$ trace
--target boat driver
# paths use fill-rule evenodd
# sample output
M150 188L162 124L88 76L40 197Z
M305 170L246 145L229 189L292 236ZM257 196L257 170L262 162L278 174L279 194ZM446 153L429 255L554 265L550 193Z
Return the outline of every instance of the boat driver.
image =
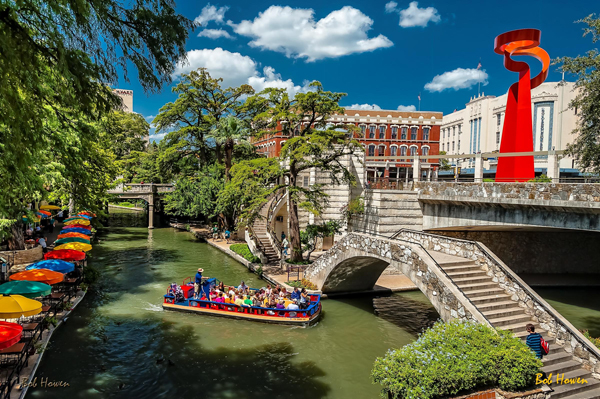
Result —
M194 291L194 299L198 299L199 297L199 293L201 288L202 282L203 279L207 279L209 277L203 277L202 274L204 271L204 269L199 267L195 276Z

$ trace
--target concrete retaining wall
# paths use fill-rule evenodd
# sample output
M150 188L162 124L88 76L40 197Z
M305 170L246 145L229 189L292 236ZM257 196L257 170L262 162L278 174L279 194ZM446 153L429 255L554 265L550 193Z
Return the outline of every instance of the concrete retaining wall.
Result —
M36 246L35 248L17 251L0 251L0 257L4 258L14 266L15 265L30 264L39 261L43 259L43 251L41 246Z

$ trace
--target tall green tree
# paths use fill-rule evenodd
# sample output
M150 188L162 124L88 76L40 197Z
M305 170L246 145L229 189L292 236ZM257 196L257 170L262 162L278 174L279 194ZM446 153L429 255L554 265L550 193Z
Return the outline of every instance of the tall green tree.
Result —
M576 75L577 79L575 86L576 97L569 103L569 108L575 110L578 118L576 129L572 132L575 136L574 142L567 147L568 154L574 158L582 170L600 174L600 54L598 49L592 49L585 54L575 57L560 57L553 61L561 64L562 71ZM584 29L583 37L590 35L593 43L600 41L600 20L594 13L582 19L575 22L584 23L588 26Z
M230 177L230 171L232 164L234 149L237 146L250 146L248 139L249 138L250 130L243 121L233 116L229 116L226 118L220 120L210 133L209 138L213 139L217 145L221 145L224 151L225 169L225 175L227 181Z
M232 178L229 189L242 191L251 179L261 184L266 188L257 191L253 198L247 200L248 209L244 211L246 223L256 217L258 211L268 195L282 189L288 191L290 230L291 258L292 262L302 261L302 248L298 210L300 208L319 216L328 197L322 184L316 184L309 187L301 187L298 178L300 174L315 169L328 174L331 184L355 184L356 178L340 160L345 157L350 156L363 148L354 137L356 126L330 126L328 120L334 114L341 114L345 111L338 103L346 94L324 91L319 81L310 84L311 91L297 94L291 99L285 89L270 88L248 99L249 106L262 110L253 120L253 125L259 129L258 135L263 136L277 133L289 137L283 146L279 158L272 160L258 160L242 162L232 168Z
M220 120L229 116L235 116L244 120L248 112L248 108L244 106L243 100L246 96L254 94L252 87L248 85L225 89L221 87L222 78L213 79L204 67L181 76L181 81L171 90L179 95L175 102L168 103L162 107L153 122L156 126L157 132L168 132L164 139L168 148L167 153L174 161L184 158L194 157L200 169L209 163L211 155L215 157L218 162L222 162L222 143L208 140L208 136L213 129L220 124Z

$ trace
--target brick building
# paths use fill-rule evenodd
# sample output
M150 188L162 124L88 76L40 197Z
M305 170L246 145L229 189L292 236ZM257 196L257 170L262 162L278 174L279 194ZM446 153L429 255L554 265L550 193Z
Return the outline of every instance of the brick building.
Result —
M443 114L439 112L408 112L384 110L362 110L346 109L344 115L333 115L329 121L332 125L341 124L353 124L359 127L362 133L356 137L365 148L366 162L366 179L371 182L382 179L399 180L403 181L407 176L412 177L411 170L414 161L401 157L419 155L438 155L440 148L440 130ZM274 157L279 155L281 148L288 138L280 134L270 135L254 141L257 151L268 157ZM423 159L420 163L423 177L431 176L431 172L439 167L438 159ZM380 160L368 158L378 156L398 156L392 160Z

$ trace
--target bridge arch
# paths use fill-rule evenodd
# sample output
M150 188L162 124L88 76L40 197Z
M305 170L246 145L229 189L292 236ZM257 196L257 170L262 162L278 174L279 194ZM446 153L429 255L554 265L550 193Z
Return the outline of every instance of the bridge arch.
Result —
M411 280L429 300L445 322L455 318L470 320L489 325L489 323L481 313L469 300L420 244L407 241L358 233L349 233L340 240L325 254L308 267L304 275L326 294L362 291L372 289L376 281L386 268L391 265L399 270Z

